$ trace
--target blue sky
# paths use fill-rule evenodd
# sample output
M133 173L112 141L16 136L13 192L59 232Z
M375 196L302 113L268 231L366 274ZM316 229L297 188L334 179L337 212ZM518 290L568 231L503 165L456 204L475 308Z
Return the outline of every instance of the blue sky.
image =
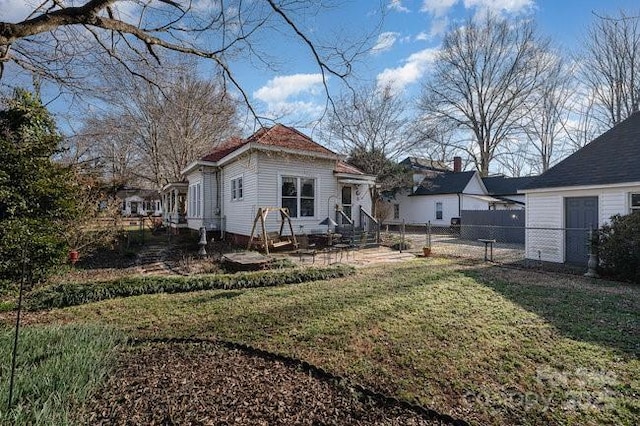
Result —
M509 19L522 18L534 20L543 36L551 38L552 42L568 54L578 52L594 13L603 14L616 14L620 10L630 13L640 14L640 6L636 0L385 0L383 7L386 11L377 43L377 48L356 64L353 72L359 81L381 84L388 81L410 101L419 91L420 83L428 74L431 61L440 45L442 35L449 28L469 17L492 11ZM279 121L291 124L298 124L315 118L324 105L322 89L317 70L303 51L291 50L291 55L297 57L276 72L254 72L241 68L240 74L244 81L248 92L260 111L268 115L279 116ZM348 2L339 8L330 11L313 23L317 27L331 31L347 22L365 28L380 18L375 12L379 6L376 1L359 0Z
M480 15L489 11L500 14L509 19L521 18L535 20L541 34L551 38L553 42L569 54L577 52L595 13L602 14L616 14L620 9L632 14L640 14L640 6L637 0L336 0L337 7L297 23L304 31L314 37L331 39L332 35L365 34L378 29L370 43L377 47L354 64L353 77L358 84L390 84L410 102L419 92L420 84L428 75L431 63L440 45L442 35L449 28L463 22L467 17ZM260 47L274 56L278 65L275 69L264 69L239 57L231 66L257 111L285 124L303 126L317 119L324 109L326 100L318 68L313 62L309 51L289 39L273 35L269 40L259 40ZM16 21L24 18L32 6L41 2L37 0L0 0L0 20ZM54 110L69 111L68 100L60 99L54 105ZM195 6L204 7L208 4L218 4L217 0L194 0ZM335 77L328 81L334 94L340 91ZM206 76L208 66L205 62L200 70Z

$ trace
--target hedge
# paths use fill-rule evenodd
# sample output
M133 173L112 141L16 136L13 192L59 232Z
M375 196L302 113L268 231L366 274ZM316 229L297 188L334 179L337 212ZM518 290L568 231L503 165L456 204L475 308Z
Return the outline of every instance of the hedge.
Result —
M241 289L274 286L337 278L352 275L355 271L354 267L343 265L333 267L298 269L294 270L251 272L194 276L168 276L128 277L114 280L85 283L62 283L39 288L29 293L25 299L25 308L29 310L36 310L65 307L122 297L161 293L176 293L218 289Z

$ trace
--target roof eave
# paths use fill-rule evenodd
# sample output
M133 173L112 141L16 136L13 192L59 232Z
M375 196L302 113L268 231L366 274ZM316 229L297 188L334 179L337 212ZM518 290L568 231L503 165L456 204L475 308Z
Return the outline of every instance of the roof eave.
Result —
M182 170L181 171L181 175L184 176L188 175L190 173L196 169L202 166L209 167L216 167L218 166L218 162L214 162L201 160L196 160L189 164Z
M559 186L553 187L537 188L523 189L518 191L518 194L539 193L547 192L566 191L589 190L593 189L612 188L619 188L631 186L640 186L640 181L636 181L634 182L627 182L611 184L604 183L602 184L582 185L568 186Z

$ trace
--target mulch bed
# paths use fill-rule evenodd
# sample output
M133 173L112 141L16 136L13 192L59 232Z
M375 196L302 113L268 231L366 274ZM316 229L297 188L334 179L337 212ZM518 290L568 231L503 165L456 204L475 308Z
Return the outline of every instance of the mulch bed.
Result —
M114 373L81 412L82 423L94 425L355 425L429 425L440 424L406 408L379 404L359 399L355 393L346 388L313 376L309 373L276 360L271 360L236 349L230 349L214 343L202 342L193 343L153 342L131 347L123 353Z

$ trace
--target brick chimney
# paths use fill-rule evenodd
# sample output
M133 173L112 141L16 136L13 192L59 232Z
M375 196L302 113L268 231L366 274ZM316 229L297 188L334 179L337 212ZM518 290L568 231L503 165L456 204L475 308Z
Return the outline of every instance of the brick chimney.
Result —
M456 155L453 159L453 171L457 173L457 172L461 172L462 168L462 161L461 157L457 156Z

